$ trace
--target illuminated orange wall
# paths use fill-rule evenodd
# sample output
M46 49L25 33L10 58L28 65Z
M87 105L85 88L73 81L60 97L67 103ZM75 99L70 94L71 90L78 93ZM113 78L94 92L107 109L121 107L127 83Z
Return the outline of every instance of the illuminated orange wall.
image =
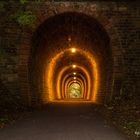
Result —
M106 69L112 66L105 62L107 57L111 57L109 53L110 52L109 47L109 40L107 40L107 34L100 24L94 19L90 17L83 14L75 13L64 13L56 16L49 19L39 27L37 32L36 32L35 36L39 34L39 39L34 42L35 44L32 56L34 60L31 65L31 67L33 70L33 75L36 75L32 81L31 79L31 83L35 85L36 88L35 93L43 104L50 102L66 101L66 93L67 87L70 82L74 82L77 79L79 84L83 85L83 97L81 101L88 101L96 103L99 103L99 99L101 94L102 88L107 82L107 76L108 74ZM108 91L104 91L104 95ZM76 72L76 75L71 74ZM102 50L106 48L106 51ZM78 77L76 79L74 77ZM71 20L71 22L68 21ZM91 26L88 25L91 24Z
M62 52L61 52L55 56L46 68L46 71L45 78L46 76L45 83L46 81L45 86L47 86L43 89L48 89L48 91L44 91L44 93L48 93L47 92L50 94L44 94L42 97L45 103L46 102L55 102L55 100L60 99L58 100L62 99L61 86L60 82L62 78L63 73L70 67L76 71L77 68L82 70L85 74L87 76L88 82L88 88L86 89L91 89L86 92L88 92L87 95L86 99L91 101L96 102L96 101L98 86L99 79L98 74L98 70L97 65L95 61L93 56L88 52L84 52L83 50L76 48L76 53L81 53L90 64L91 62L92 68L92 72L90 75L87 69L77 64L76 63L76 68L71 67L75 64L73 64L69 66L63 67L58 74L58 79L56 76L56 81L57 85L56 89L58 90L55 90L53 83L53 74L54 74L52 70L55 69L55 65L56 65L58 61L62 61L64 60L59 60L64 53L72 53L71 48L66 50ZM91 86L91 80L93 76L94 78L93 86Z

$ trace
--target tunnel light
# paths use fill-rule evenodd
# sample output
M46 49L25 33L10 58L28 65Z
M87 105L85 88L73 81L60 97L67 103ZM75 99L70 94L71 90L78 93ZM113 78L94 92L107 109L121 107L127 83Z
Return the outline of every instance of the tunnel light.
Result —
M77 52L76 51L76 48L72 48L71 51L73 53Z
M76 75L76 72L74 72L73 75Z
M69 69L71 69L72 73L70 73L73 75L71 80L70 78L71 82L77 83L79 82L79 78L77 76L77 79L72 79L75 77L80 74L76 70L78 68L84 72L87 80L85 88L83 92L87 94L86 95L82 96L85 100L89 100L92 102L98 103L98 97L99 93L98 91L100 80L98 67L97 63L98 64L95 59L91 53L81 49L77 48L76 47L76 51L83 55L88 61L91 64L92 68L91 67L92 76L87 69L74 63L69 63L70 65L63 67L58 75L57 74L56 81L56 88L54 88L54 70L56 69L57 63L58 62L59 62L64 54L64 52L66 52L73 53L70 51L72 51L70 47L69 48L57 54L56 55L56 56L52 58L51 62L46 65L45 72L45 79L43 85L43 93L41 99L43 102L45 104L49 102L56 102L56 99L58 99L62 100L66 98L65 96L67 92L65 86L65 81L64 81L60 80L63 78L63 74ZM92 78L94 75L94 79L93 86L92 85ZM77 72L77 75L73 74L74 73L75 73ZM61 81L64 83L62 85ZM66 101L67 103L67 100Z
M71 36L69 36L68 39L69 42L71 42Z
M76 79L76 77L72 78L75 79Z
M76 65L71 66L74 68L76 68Z

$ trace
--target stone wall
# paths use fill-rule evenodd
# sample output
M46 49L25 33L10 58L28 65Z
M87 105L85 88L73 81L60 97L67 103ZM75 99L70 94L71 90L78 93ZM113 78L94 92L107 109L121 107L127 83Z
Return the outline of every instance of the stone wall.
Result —
M106 30L110 38L110 45L112 49L113 63L113 82L107 84L110 86L104 87L110 89L111 93L107 96L107 100L113 96L111 95L128 94L134 94L136 91L139 92L139 85L138 87L140 76L140 25L140 17L139 2L134 1L134 2L95 1L91 2L50 2L49 1L36 4L33 2L28 3L25 10L31 11L37 16L37 20L33 28L27 27L26 26L22 27L15 22L11 17L10 19L12 13L14 13L22 8L17 1L6 5L7 11L3 13L1 11L0 22L0 87L0 99L4 105L8 103L8 102L15 103L21 103L30 104L32 96L30 89L30 85L29 81L28 72L29 66L28 68L31 46L31 42L32 36L35 32L39 25L43 23L49 17L65 12L80 12L88 15L93 17L99 21L103 26ZM9 98L9 101L7 99L7 94Z

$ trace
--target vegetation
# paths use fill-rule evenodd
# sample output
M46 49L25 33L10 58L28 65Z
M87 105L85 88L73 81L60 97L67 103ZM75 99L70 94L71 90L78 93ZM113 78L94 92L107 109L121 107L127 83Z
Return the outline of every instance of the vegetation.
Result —
M22 4L25 4L29 2L28 0L20 0L21 5Z
M37 18L35 14L32 13L34 12L27 10L26 6L27 7L29 2L31 1L27 0L19 0L19 2L18 3L21 8L20 7L19 11L13 12L13 11L9 14L8 15L9 17L8 18L6 17L7 19L11 20L11 16L13 21L14 20L17 24L18 23L20 27L33 27ZM15 4L15 1L10 1L6 2L4 1L0 1L0 14L2 14L6 12L10 12L6 10L9 8L9 5ZM38 4L42 1L40 0L35 0L34 3L36 4Z
M22 4L25 4L31 1L29 0L20 0L21 5ZM34 0L34 2L39 3L44 0Z
M70 97L71 98L81 98L81 88L79 84L78 83L74 83L72 84L71 84L68 90Z
M33 26L36 20L36 16L30 11L22 11L24 12L20 12L16 14L15 19L17 23L21 26L31 26L29 27Z
M5 11L5 7L4 6L5 2L3 1L1 1L0 4L0 12L4 12Z
M34 24L36 20L36 15L35 15L30 11L26 10L26 7L29 1L27 0L20 0L20 3L22 7L21 9L23 9L16 14L15 15L15 21L21 26L26 26L33 27Z
M138 96L131 95L131 97L126 99L127 98L119 97L115 98L110 104L106 105L106 109L108 110L104 110L104 113L109 120L109 121L111 120L115 126L116 126L124 132L129 136L135 137L136 139L140 139L140 101L139 103L140 97Z

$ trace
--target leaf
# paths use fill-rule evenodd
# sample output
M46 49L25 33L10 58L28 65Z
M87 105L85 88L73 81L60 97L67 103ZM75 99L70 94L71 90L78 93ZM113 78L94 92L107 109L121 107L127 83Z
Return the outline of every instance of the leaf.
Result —
M24 12L19 12L19 13L15 15L15 18L18 24L22 26L27 26L25 25L32 26L33 25L36 19L36 17L33 13L32 15L32 12L28 11Z
M28 0L20 0L21 5L22 4L25 4L29 2Z
M2 0L0 3L0 12L4 12L5 10L4 4L5 6L5 4Z

